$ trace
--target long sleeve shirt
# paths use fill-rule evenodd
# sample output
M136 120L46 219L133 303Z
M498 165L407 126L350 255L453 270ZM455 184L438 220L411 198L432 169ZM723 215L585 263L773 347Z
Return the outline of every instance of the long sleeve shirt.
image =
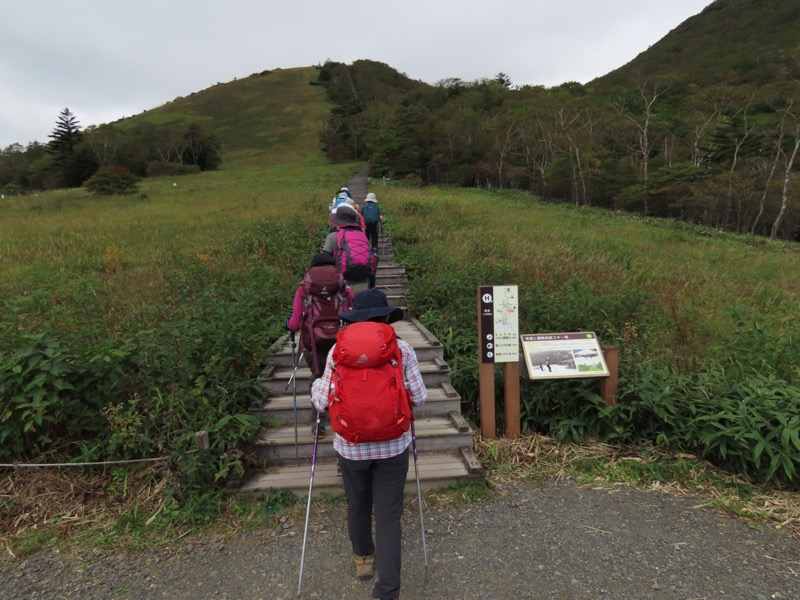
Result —
M337 453L347 459L354 460L370 460L388 458L401 454L411 442L411 431L409 430L396 439L378 442L354 443L348 441L338 434L334 433L333 445ZM403 377L410 403L414 407L423 406L427 398L427 391L420 372L419 363L412 346L399 338L397 342L402 354L403 370ZM334 351L335 347L329 352L323 376L313 382L311 397L312 403L317 410L322 411L326 410L328 405L328 393L331 386Z

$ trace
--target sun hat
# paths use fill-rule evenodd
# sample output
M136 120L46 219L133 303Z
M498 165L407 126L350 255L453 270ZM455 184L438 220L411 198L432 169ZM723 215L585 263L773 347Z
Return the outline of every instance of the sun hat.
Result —
M388 301L386 296L382 291L375 289L371 289L362 291L355 295L353 305L355 309L348 311L339 314L340 319L348 323L353 323L369 321L374 321L383 322L390 324L402 320L403 316L403 309L399 307L392 307L388 305Z
M329 222L332 226L341 227L360 226L360 221L356 209L351 205L346 203L342 203L333 210L329 218Z
M368 193L365 199L365 202L372 202L376 203L378 202L375 193L369 192L371 193Z

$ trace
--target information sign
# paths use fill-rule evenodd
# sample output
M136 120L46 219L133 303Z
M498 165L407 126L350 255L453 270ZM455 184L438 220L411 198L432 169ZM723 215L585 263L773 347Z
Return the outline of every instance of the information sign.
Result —
M480 316L481 358L481 363L511 363L519 361L518 297L518 286L483 286L479 288L480 302L479 312Z
M531 379L585 378L609 376L609 371L596 335L592 332L522 334L520 338L528 374Z

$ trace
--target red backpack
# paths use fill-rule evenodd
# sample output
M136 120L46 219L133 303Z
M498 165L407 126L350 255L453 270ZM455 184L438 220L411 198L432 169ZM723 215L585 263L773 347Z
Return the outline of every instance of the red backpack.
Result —
M364 280L375 275L379 257L373 252L369 241L364 232L360 228L352 227L347 227L339 230L337 236L337 247L334 256L337 265L346 280L353 281Z
M301 329L301 343L303 348L310 350L326 346L330 347L335 343L341 324L339 313L351 309L346 292L346 287L342 276L334 265L320 265L308 269L305 275L303 283L303 317ZM321 373L315 352L313 352L314 368L316 373Z
M333 354L334 365L329 394L328 408L333 431L352 443L361 443L394 440L410 429L412 414L403 379L402 354L397 342L395 330L389 324L370 322L361 322L349 325L339 332Z

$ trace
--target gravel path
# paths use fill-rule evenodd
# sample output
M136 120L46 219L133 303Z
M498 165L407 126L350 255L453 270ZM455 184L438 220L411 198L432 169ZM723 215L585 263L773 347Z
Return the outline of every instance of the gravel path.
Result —
M623 487L592 489L569 483L538 483L527 481L497 486L488 502L425 509L429 566L424 566L416 498L408 499L404 524L403 600L456 599L558 599L581 600L800 599L800 542L783 531L752 525L702 505L700 500ZM277 528L233 535L227 539L185 538L172 546L124 554L96 549L64 554L46 550L16 561L5 559L0 564L0 599L38 598L57 599L173 598L288 599L296 597L305 510L297 510L298 515ZM313 503L302 590L304 599L369 599L372 584L355 580L346 537L344 503L320 501Z

